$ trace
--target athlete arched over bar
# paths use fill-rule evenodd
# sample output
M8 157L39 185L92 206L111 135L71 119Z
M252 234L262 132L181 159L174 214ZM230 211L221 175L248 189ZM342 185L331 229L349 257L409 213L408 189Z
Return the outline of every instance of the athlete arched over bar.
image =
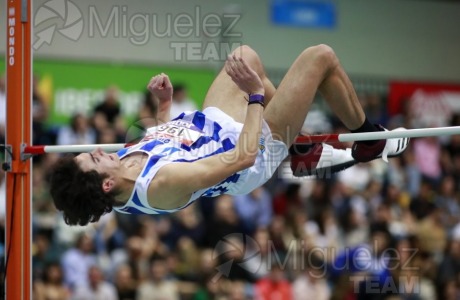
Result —
M245 194L263 184L272 176L279 165L288 155L291 147L291 167L296 175L316 174L328 169L335 172L360 162L400 155L407 147L408 139L396 139L356 142L351 149L339 150L324 144L316 144L306 154L293 150L292 144L300 130L317 90L322 94L333 111L351 132L368 132L386 130L380 126L375 126L367 120L353 87L333 50L327 45L317 45L304 50L294 62L276 90L265 74L263 66L256 52L247 46L238 47L229 57L209 89L203 104L203 111L184 112L178 118L147 130L145 137L137 144L113 154L108 154L99 149L89 153L83 153L73 158L63 158L56 166L51 182L51 193L57 208L63 212L66 223L83 225L100 220L100 216L114 209L121 213L161 214L174 212L189 205L201 196L213 197L224 193L233 194ZM172 87L167 75L161 74L150 79L148 89L159 98L158 118L167 122L171 103Z

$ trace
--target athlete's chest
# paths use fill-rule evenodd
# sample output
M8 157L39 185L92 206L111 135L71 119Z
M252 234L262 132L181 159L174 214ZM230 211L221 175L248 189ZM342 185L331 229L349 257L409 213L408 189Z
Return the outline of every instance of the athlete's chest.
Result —
M127 154L124 158L123 156L122 162L125 166L129 168L132 168L136 167L140 171L145 164L148 159L148 155L146 153L140 152L135 152Z
M164 124L157 126L149 128L145 136L140 143L147 142L154 140L167 144L172 143L179 143L184 145L189 146L196 142L198 139L204 135L203 131L191 122L184 120L175 120Z

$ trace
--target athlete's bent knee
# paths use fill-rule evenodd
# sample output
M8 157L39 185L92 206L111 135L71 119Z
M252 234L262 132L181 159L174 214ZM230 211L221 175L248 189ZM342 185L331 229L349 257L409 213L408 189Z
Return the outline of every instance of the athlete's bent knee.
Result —
M246 62L260 75L258 76L263 76L263 70L262 63L259 56L256 51L251 48L250 46L246 45L242 45L232 51L232 55L236 55L238 57L243 57Z
M311 62L313 59L313 61L317 61L323 65L326 66L332 67L337 65L338 63L338 59L334 51L330 46L323 44L318 44L320 45L313 46L306 49L302 52L301 57L303 57Z

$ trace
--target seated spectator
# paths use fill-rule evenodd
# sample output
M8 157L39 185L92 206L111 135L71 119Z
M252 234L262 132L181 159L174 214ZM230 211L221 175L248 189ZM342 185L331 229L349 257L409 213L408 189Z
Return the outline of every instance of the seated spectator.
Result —
M148 275L149 264L149 260L152 253L146 249L143 245L143 239L138 236L130 236L126 241L124 249L116 250L112 255L113 263L115 270L122 265L126 265L130 268L133 279L137 284L146 279Z
M39 81L39 77L34 74L32 82L32 126L33 140L33 144L40 145L52 144L55 142L50 140L50 135L46 128L46 122L48 118L48 108L46 100L40 92L38 87Z
M267 229L263 229L261 228L256 231L254 235L254 239L255 243L247 243L245 251L245 256L250 257L244 261L244 268L250 272L255 279L260 279L266 277L270 270L272 261L278 259L284 261L284 253L280 251L279 253L275 252L272 246L269 233Z
M216 254L215 260L218 260L216 270L215 280L218 280L226 278L231 281L235 281L254 282L254 269L249 267L246 263L248 259L254 259L254 252L251 244L254 243L254 240L245 238L243 234L234 233L223 237L221 241L217 244L214 250Z
M150 278L139 286L137 290L137 300L154 300L158 299L165 300L174 300L179 299L178 285L175 281L167 279L169 272L167 265L166 259L163 257L157 257L152 260L150 267Z
M159 100L154 94L147 90L144 95L144 100L141 104L139 108L138 114L136 118L134 123L130 125L127 131L126 136L125 142L130 143L136 143L140 141L144 136L148 128L156 126L161 123L165 123L165 120L157 120L158 112Z
M333 181L322 180L318 179L312 180L311 193L307 196L306 207L307 212L309 218L313 218L318 215L324 210L329 208L331 205L331 196L330 194L332 189L330 187Z
M362 194L364 198L369 204L369 206L370 214L374 214L376 209L382 204L384 200L382 191L383 189L383 184L380 180L376 179L372 179L366 187ZM392 164L388 164L388 171L389 173L391 169L390 165Z
M192 239L196 245L202 245L205 234L205 225L200 215L198 214L196 204L192 204L186 208L175 213L172 217L172 221L171 228L167 235L163 237L167 242L169 247L173 249L176 248L177 243L180 238L185 237Z
M385 109L386 101L379 93L375 92L369 92L359 96L361 104L363 105L363 108L370 122L374 124L381 124L382 126L386 126L388 121L387 110Z
M135 299L136 295L137 284L133 277L131 268L127 265L120 265L116 271L114 283L117 291L118 299L121 300L130 300Z
M222 280L215 280L212 276L208 278L204 278L201 283L201 285L198 289L194 294L192 298L194 300L224 300L228 299L225 292L222 287L224 285L220 284L224 281Z
M57 263L49 263L45 268L41 280L36 280L33 286L33 299L38 300L42 300L57 299L61 300L70 299L71 294L69 290L64 286L63 281L63 276L61 266Z
M42 278L46 274L44 274L47 267L52 263L59 259L59 251L52 244L49 232L42 230L40 230L33 235L33 247L34 251L32 257L32 274L34 279ZM59 271L62 273L62 270Z
M436 299L436 294L435 277L432 276L436 273L436 264L433 259L433 256L428 253L423 251L418 244L418 239L414 236L400 237L394 249L389 247L388 251L392 252L395 250L393 258L390 263L391 270L393 277L391 283L394 283L403 299L416 299L427 300Z
M452 135L448 144L444 145L442 153L442 157L441 161L444 173L448 174L453 175L457 178L457 184L459 183L460 167L459 161L460 157L460 135ZM450 124L450 126L460 126L460 114L455 115Z
M102 299L107 300L118 300L118 296L115 287L110 282L104 281L104 277L101 269L97 266L91 266L87 274L88 278L88 285L83 285L76 288L74 293L72 299L77 300Z
M116 132L115 129L114 129L110 127L106 127L99 131L98 134L96 141L97 144L108 144L120 142L119 137L118 137ZM121 142L125 142L123 141L121 140Z
M415 159L417 165L422 175L434 185L436 186L441 178L442 174L441 163L441 145L439 139L436 137L427 137L425 138L417 139L412 142L414 151Z
M172 119L176 117L180 114L185 111L192 111L197 110L197 107L194 101L189 98L188 99L187 90L185 86L186 85L178 84L173 86L173 95L172 97L173 99L170 111L171 120Z
M72 290L78 286L89 286L88 276L90 267L96 264L96 258L93 252L93 244L92 240L88 235L83 233L77 238L76 245L68 250L63 254L61 263L63 268L65 284Z
M392 280L390 270L391 252L386 249L391 246L392 238L386 224L378 223L370 225L370 235L367 243L356 246L352 248L346 248L336 256L337 257L330 267L330 273L337 284L342 276L351 274L355 291L359 295L364 295L368 292L368 287L371 286L375 289L380 291L387 285L389 280ZM390 289L388 292L395 292Z
M248 283L241 281L233 281L228 284L227 299L230 300L240 300L253 299L253 295L252 286L248 285Z
M264 278L259 280L255 283L255 299L266 300L276 299L283 300L289 300L293 299L293 296L291 284L286 280L284 272L280 265L274 263L271 267L270 273Z
M460 288L458 282L455 280L450 280L444 284L441 288L441 294L439 298L439 299L448 300L456 300L460 299Z
M454 281L458 280L460 273L460 240L454 239L449 241L448 245L446 248L446 252L439 266L437 281L439 287L446 285L449 281L454 280Z
M54 229L55 224L56 226L56 209L54 205L49 191L49 187L48 182L46 179L47 175L47 171L43 164L47 158L43 157L40 164L36 163L35 162L32 174L32 193L34 216L34 226L44 230L47 230L51 233Z
M306 222L304 226L306 234L310 239L314 247L318 247L331 253L334 251L329 251L339 246L339 232L338 227L335 220L332 209L325 209L320 212L311 220Z
M159 101L154 94L147 90L144 95L144 100L139 111L138 118L142 125L143 125L142 128L147 128L155 126L158 124L157 116Z
M440 187L435 199L436 206L440 208L441 212L442 222L446 230L450 231L456 224L460 222L460 205L458 201L458 197L455 184L455 180L453 176L445 176L441 181Z
M62 145L87 144L92 144L96 143L96 135L93 129L89 127L88 121L84 115L80 114L76 114L71 118L69 126L61 127L58 133L57 138L57 144Z
M301 130L301 134L304 135L316 134L329 133L332 131L332 125L327 115L323 110L315 108L313 104L313 106L307 115Z
M269 228L271 242L274 249L278 253L286 253L289 247L292 240L296 239L294 236L292 231L287 228L285 218L281 216L275 216L272 221Z
M292 183L284 187L284 191L276 195L273 199L273 210L275 215L279 215L284 216L291 212L301 208L301 200L300 191L301 185L296 183Z
M159 238L157 222L148 215L145 215L140 218L139 222L139 226L136 235L142 239L142 250L146 258L147 257L151 257L156 255L163 256L167 254L168 250L165 244L161 242Z
M415 215L411 212L411 198L408 192L404 191L398 185L389 184L386 189L385 199L382 205L385 209L390 209L390 220L388 220L390 230L395 237L402 237L400 236L415 234L417 223L417 219ZM375 218L378 216L374 216L374 220Z
M235 211L233 201L233 197L229 195L221 195L215 199L215 209L214 213L208 220L206 226L206 245L213 249L220 240L227 235L239 232L242 232L242 227L240 222L238 216Z
M317 300L326 300L330 299L331 295L331 291L326 280L326 276L325 270L324 263L310 256L305 257L305 265L301 267L304 269L302 274L295 279L292 286L294 300L304 300L308 299Z
M340 227L339 225L340 233L339 235L342 240L340 243L344 248L351 247L355 247L366 242L369 234L368 227L367 219L362 218L362 214L356 211L350 204L346 204L342 209L339 217Z
M424 219L419 221L416 228L416 234L420 242L420 246L422 250L427 252L434 256L437 261L439 261L445 248L447 239L447 235L446 231L443 226L441 216L441 212L439 208L434 205L431 211Z
M99 120L103 123L105 120L105 124L100 123L104 125L108 124L113 126L116 124L117 120L120 116L120 106L118 98L119 96L119 89L115 86L110 86L105 93L105 97L101 103L97 105L94 109L94 114L98 121L100 116L104 118ZM97 130L99 128L96 126Z
M272 219L273 212L272 211L272 199L270 195L264 187L259 187L248 194L242 195L234 196L234 203L235 209L242 223L247 234L252 235L258 228L268 228L269 225Z
M119 89L115 86L110 86L106 91L105 97L101 103L97 105L94 109L93 121L93 125L96 130L97 135L101 134L106 128L110 128L114 129L117 137L117 142L124 142L124 137L126 130L124 122L121 116L121 111L119 101L118 99L119 95Z
M402 159L404 168L405 176L405 185L404 187L400 181L398 184L399 186L408 192L411 197L415 197L418 194L422 180L422 175L415 159L415 156L413 150L413 145L409 143L408 150L410 151L407 151L403 154ZM394 181L393 184L397 184Z
M369 164L358 164L337 174L338 180L340 182L344 185L344 187L351 190L352 194L357 195L355 194L364 190L371 180L371 169Z
M214 258L214 249L209 248L205 248L201 250L199 263L198 270L199 273L197 277L199 282L206 282L206 280L216 275L217 271L216 268L218 260Z
M412 199L410 205L410 209L414 216L419 220L420 220L428 216L435 206L435 191L431 182L427 180L423 180L420 188L419 193L416 197Z
M119 228L117 222L116 213L109 213L99 220L99 222L94 225L95 229L94 238L95 250L98 255L109 255L115 250L122 248L125 242L125 235Z
M197 276L199 271L200 253L194 240L186 236L182 236L178 241L174 252L177 256L177 260L176 267L173 271L176 278L183 281L193 282L197 281Z

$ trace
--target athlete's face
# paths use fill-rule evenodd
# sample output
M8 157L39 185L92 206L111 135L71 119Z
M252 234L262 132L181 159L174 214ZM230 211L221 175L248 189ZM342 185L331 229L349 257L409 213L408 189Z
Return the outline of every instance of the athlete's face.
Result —
M120 164L120 160L116 154L110 154L103 152L101 148L97 148L97 149L89 153L83 153L75 157L75 159L79 165L82 170L86 172L91 170L95 170L100 174L106 174L110 176L116 175L114 174L119 168Z

